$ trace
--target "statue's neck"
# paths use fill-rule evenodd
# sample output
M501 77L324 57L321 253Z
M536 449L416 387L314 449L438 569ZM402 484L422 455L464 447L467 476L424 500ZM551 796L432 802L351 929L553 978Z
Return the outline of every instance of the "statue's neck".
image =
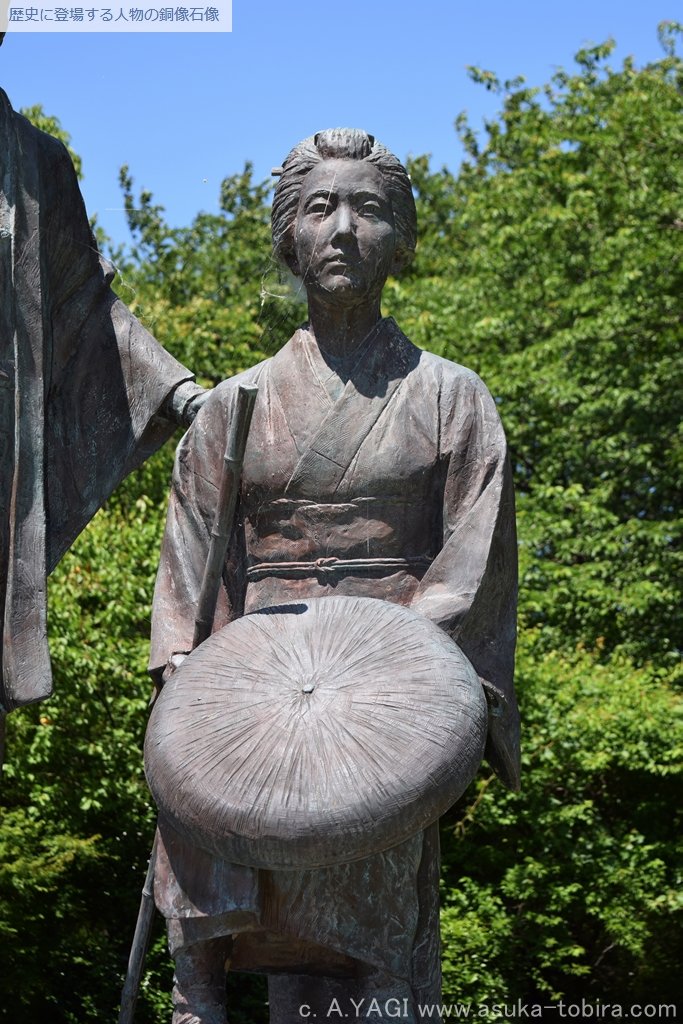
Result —
M380 303L379 299L349 307L331 307L327 302L324 306L309 297L309 330L319 347L323 355L328 355L335 359L343 359L353 354L360 347L367 336L381 318Z

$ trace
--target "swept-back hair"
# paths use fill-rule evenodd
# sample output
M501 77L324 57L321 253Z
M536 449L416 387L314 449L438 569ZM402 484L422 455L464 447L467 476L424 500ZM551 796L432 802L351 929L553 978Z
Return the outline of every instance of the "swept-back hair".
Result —
M336 128L320 132L304 140L292 149L284 162L274 194L271 217L274 255L291 267L295 259L294 242L294 231L301 191L305 177L318 164L327 159L346 159L366 161L376 167L382 175L393 213L396 233L396 246L395 263L398 268L405 266L411 261L415 250L417 231L416 209L409 176L400 161L371 135L359 129Z

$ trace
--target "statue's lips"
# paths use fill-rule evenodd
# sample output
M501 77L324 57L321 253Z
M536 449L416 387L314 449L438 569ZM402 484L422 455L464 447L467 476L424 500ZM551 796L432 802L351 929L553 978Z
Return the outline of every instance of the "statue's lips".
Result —
M322 265L327 268L334 267L346 269L351 268L356 265L360 261L345 256L341 254L334 254L323 259Z

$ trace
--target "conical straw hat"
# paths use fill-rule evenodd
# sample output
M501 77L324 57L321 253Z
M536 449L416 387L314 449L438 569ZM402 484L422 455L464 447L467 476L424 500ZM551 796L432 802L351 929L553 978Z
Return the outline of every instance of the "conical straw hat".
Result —
M472 666L454 642L433 623L403 607L375 599L331 596L248 614L214 634L183 663L163 689L151 716L144 747L148 783L162 815L187 839L231 862L272 869L307 868L351 861L391 847L433 822L460 796L476 772L483 754L488 716L482 687Z

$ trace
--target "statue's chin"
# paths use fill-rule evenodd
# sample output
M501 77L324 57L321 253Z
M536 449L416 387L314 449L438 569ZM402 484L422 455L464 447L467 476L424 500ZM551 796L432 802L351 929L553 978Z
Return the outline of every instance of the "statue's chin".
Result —
M331 306L372 304L381 296L384 280L379 284L365 280L361 280L353 270L346 268L344 272L334 273L327 273L315 282L306 286L309 296L314 295L324 302L328 302Z

